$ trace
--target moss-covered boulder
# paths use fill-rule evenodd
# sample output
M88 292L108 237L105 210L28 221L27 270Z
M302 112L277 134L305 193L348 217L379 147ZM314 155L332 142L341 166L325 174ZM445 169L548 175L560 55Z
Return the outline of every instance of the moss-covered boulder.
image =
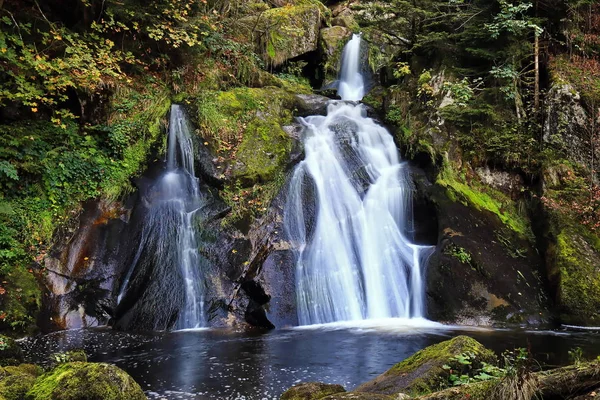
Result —
M321 382L309 382L299 384L292 387L283 393L280 400L317 400L333 394L342 393L346 391L341 385L320 383Z
M23 354L22 350L16 341L6 336L0 335L0 365L4 366L9 365L15 365L20 364L23 360Z
M352 31L345 27L341 26L333 26L333 27L321 29L319 37L319 50L323 63L323 67L327 81L334 80L337 76L342 59L342 55L344 46L352 34Z
M124 371L113 365L102 363L73 362L62 364L51 371L39 377L27 395L27 400L144 400L147 398L138 384Z
M381 375L374 379L359 386L355 391L390 395L399 393L414 394L422 394L431 392L448 384L449 371L442 366L447 365L452 368L459 362L452 358L465 354L471 354L472 365L479 364L483 362L491 363L495 361L496 357L494 353L472 338L465 336L459 336L449 340L433 345L421 350L405 360L397 364ZM460 369L457 364L455 369Z
M570 221L568 216L560 215L558 211L549 211L550 219L555 221L547 234L548 246L546 252L546 263L548 271L548 278L554 291L554 296L558 311L559 320L566 324L596 326L600 325L600 238L585 227L574 221Z
M317 50L319 31L323 18L327 14L327 10L319 1L306 1L301 4L270 9L260 14L242 18L238 23L238 32L242 41L252 37L257 52L269 66L278 66L293 58Z
M38 376L42 374L42 369L38 366L30 364L22 364L18 366L8 366L0 369L0 399L5 400L20 400L25 399L26 393L30 390Z

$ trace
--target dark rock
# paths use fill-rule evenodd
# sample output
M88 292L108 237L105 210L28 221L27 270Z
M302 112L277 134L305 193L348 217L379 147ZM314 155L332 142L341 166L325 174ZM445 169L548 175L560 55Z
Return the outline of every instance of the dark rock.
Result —
M434 254L430 258L426 273L427 287L427 317L434 320L471 325L518 324L540 325L548 322L549 302L542 277L543 261L533 244L531 239L515 232L496 215L485 209L480 209L452 191L453 189L429 182L424 173L415 173L414 177L418 192L422 194L426 202L435 206L438 222L438 240Z
M327 97L321 95L313 94L309 95L305 94L299 94L295 96L298 100L297 107L298 112L297 113L298 116L325 115L327 114L327 107L331 99Z

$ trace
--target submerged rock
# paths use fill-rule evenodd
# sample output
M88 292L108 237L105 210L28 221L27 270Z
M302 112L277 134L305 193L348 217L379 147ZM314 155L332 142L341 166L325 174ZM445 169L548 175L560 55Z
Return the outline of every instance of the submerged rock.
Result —
M448 383L449 371L442 366L447 365L452 368L458 362L452 359L464 353L473 354L472 364L479 364L485 362L490 363L495 361L496 357L494 353L472 338L465 336L459 336L449 340L433 345L421 350L403 361L395 365L387 371L376 378L359 386L354 391L384 394L388 395L400 393L412 394L417 393L429 393L443 385Z
M125 372L119 368L110 364L98 363L73 362L63 364L51 371L39 377L27 395L27 400L144 400L147 398L138 384Z
M317 382L310 382L306 383L302 383L294 386L282 394L281 400L315 400L324 398L329 395L345 392L345 390L341 385L333 384L328 384ZM332 397L326 397L329 398L334 398Z

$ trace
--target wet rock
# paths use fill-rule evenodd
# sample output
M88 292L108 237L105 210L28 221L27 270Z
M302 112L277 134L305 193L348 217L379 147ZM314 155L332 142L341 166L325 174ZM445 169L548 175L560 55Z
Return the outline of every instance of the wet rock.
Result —
M298 112L297 113L298 116L325 115L327 114L327 107L331 99L327 97L319 95L313 94L308 95L300 94L295 96L298 100L297 107Z
M0 366L13 365L20 364L23 360L23 353L21 348L16 341L4 335L0 335Z
M517 324L540 325L549 321L549 301L543 279L543 261L533 244L532 234L524 219L493 207L513 201L506 195L500 200L488 197L483 186L469 186L453 181L443 184L431 184L423 172L414 176L418 192L424 196L424 201L434 206L438 219L438 240L434 254L430 257L426 273L427 317L439 321L472 325L494 325ZM488 203L476 204L484 198Z
M46 290L44 298L40 327L44 332L59 329L73 329L101 325L108 321L113 303L111 294L118 283L119 270L116 264L120 253L127 246L127 242L120 240L129 217L129 211L122 204L103 201L93 201L85 204L77 225L72 230L59 235L57 244L43 262L46 269L45 284Z
M466 336L459 336L449 340L433 345L421 350L405 360L395 365L387 371L373 380L365 383L356 388L354 392L366 392L390 395L400 393L410 394L415 393L427 393L436 390L441 386L448 385L449 371L442 366L446 365L459 370L458 361L451 359L464 353L474 353L473 365L479 365L483 362L491 363L495 361L496 357L494 353L475 340Z
M330 395L345 392L345 390L341 385L320 383L321 382L310 382L308 383L303 383L293 386L281 395L281 400L315 400L324 398Z
M119 368L110 364L96 363L73 362L64 364L39 377L27 395L27 399L37 400L145 400L146 396L138 384L125 372Z

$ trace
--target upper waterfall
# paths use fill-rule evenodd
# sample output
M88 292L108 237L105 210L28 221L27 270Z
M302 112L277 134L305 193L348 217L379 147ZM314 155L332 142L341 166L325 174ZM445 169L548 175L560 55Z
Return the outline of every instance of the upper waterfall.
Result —
M367 116L364 106L337 100L329 105L327 116L313 116L302 119L304 126L305 159L297 166L290 181L288 197L284 212L284 223L291 242L297 250L296 285L299 320L302 325L352 320L398 317L422 317L424 313L423 267L433 247L413 244L408 237L413 228L412 208L413 187L407 165L400 162L396 146L389 132ZM364 85L359 69L360 37L355 35L345 48L339 93L346 100L360 100L364 94Z
M349 42L344 47L342 58L342 65L338 90L338 94L342 100L359 101L364 97L365 92L364 78L361 72L361 66L360 57L362 40L360 34L354 34Z

